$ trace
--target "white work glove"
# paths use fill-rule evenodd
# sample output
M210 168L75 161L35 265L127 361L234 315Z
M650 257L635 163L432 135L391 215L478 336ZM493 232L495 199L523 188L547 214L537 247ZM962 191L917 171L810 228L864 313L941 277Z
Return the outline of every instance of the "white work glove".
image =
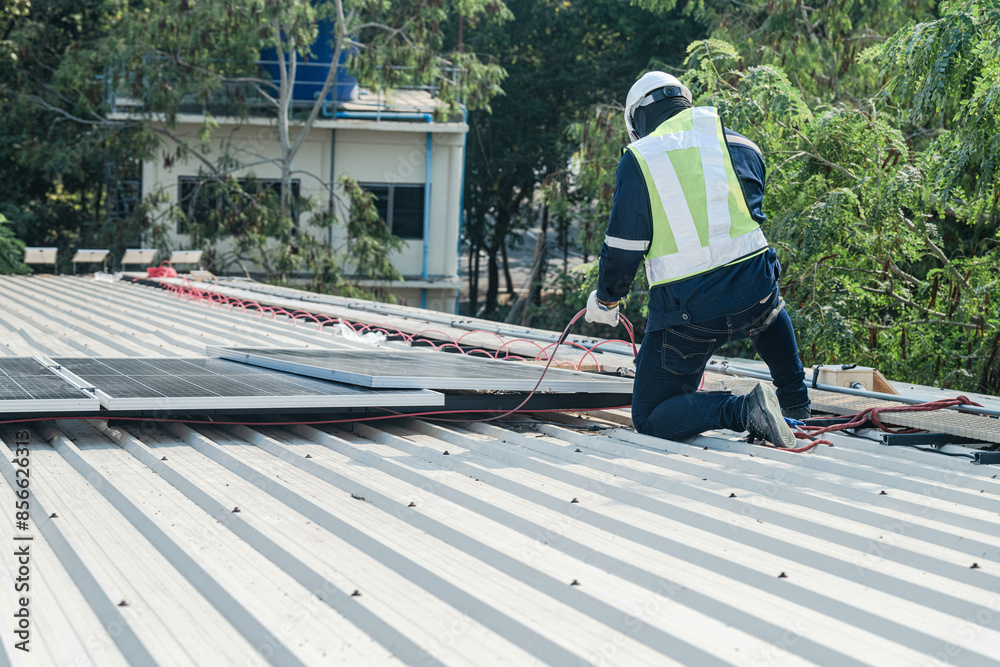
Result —
M606 324L610 326L617 326L619 319L619 308L617 302L613 307L609 307L601 303L597 298L597 293L595 289L590 295L588 299L585 320L590 323L599 323Z

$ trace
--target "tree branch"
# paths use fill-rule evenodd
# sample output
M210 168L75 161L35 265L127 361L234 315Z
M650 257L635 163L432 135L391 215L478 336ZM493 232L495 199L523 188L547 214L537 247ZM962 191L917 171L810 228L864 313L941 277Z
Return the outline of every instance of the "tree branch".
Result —
M969 323L960 322L949 320L925 319L927 320L915 320L908 323L911 324L921 324L944 325L951 325L978 331L981 327L977 325Z
M878 289L865 286L859 286L862 290L870 293L888 296L903 304L917 309L924 313L935 317L947 319L948 316L944 313L932 310L916 303L911 300L901 296L889 289Z
M128 124L122 121L116 121L104 119L93 120L89 120L79 117L49 103L40 97L33 95L26 95L25 97L42 108L61 115L65 120L69 120L86 125L112 127L119 127Z
M963 286L970 291L974 291L964 277L954 267L951 262L930 238L928 235L918 230L914 223L904 216L900 216L905 226L912 231L916 232L921 235L924 242L928 248L958 279Z
M814 152L802 151L797 151L792 154L787 161L799 157L808 157L826 166L839 171L853 180L860 180L854 173L842 166L832 162L820 156L814 144L796 128L790 128L778 122L787 129L791 129L810 145ZM772 153L788 153L792 151L772 151Z
M925 284L915 277L905 272L898 267L894 261L890 260L889 267L891 272L911 285L911 286L919 288Z
M290 160L300 148L312 126L324 105L324 101L326 97L337 78L340 58L343 50L343 46L348 34L347 26L342 22L338 21L335 28L335 36L336 44L331 65L321 91L311 109L308 117L294 144L289 148L286 159ZM342 18L342 0L338 0L338 13ZM357 34L362 28L353 27L349 32Z

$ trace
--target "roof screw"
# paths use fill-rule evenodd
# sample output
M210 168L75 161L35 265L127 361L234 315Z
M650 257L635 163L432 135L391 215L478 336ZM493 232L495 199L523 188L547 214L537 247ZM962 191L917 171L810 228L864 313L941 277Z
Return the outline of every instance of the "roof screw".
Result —
M977 565L979 564L974 562L970 567L970 569L981 569L979 565Z
M167 461L169 459L165 456L164 456L159 460L163 461Z
M578 504L579 502L577 498L573 498L570 502L572 503L570 504Z
M57 513L51 513L49 517L50 519L53 518L59 518Z
M778 576L778 578L788 578L785 572L781 572Z
M240 508L238 506L233 508L232 513L237 513L241 512Z
M416 507L416 503L414 502L410 502L408 506L408 507L413 508L411 507Z
M443 455L450 455L449 451L445 450L443 453Z
M125 607L129 606L126 600L121 600L117 606L121 607Z
M582 585L577 581L579 580L574 579L571 583L570 585L573 586L577 586Z
M582 450L578 448L576 450L575 448L575 453L582 453Z
M309 459L313 458L312 457L310 454L306 454L304 458Z
M729 497L730 498L735 498L737 497L735 493L731 493Z
M709 450L709 447L704 445L703 450Z
M887 495L887 492L885 490L881 490L883 491L880 491L879 495Z
M355 589L351 595L353 597L360 597L361 595L360 591Z

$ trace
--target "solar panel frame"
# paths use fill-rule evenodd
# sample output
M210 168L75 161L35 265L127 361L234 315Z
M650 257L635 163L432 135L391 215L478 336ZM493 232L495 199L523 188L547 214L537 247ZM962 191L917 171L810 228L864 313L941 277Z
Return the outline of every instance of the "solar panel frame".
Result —
M86 388L86 383L77 383L58 372L56 368L40 357L0 357L0 414L15 415L31 413L82 412L96 412L100 410L99 399Z
M254 367L225 360L205 358L100 358L66 357L53 360L70 374L93 386L101 405L108 410L152 410L187 411L260 409L275 410L369 407L435 407L444 405L444 395L429 390L377 391Z
M375 348L369 351L346 350L240 348L207 347L208 354L252 365L370 388L423 388L437 390L470 390L529 391L535 388L543 369L539 366L437 352ZM539 386L538 391L562 393L632 393L632 379L550 368ZM392 373L387 369L406 370L406 363L419 363L435 374ZM449 367L453 373L443 373ZM331 366L339 362L340 368ZM358 369L366 364L368 369Z

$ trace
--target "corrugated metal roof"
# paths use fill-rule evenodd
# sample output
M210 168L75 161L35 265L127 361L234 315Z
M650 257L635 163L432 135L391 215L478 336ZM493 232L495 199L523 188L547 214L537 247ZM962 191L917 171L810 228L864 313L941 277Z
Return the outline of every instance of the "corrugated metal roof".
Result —
M0 649L0 665L321 665L338 664L557 665L995 665L1000 651L1000 486L996 467L844 437L802 456L751 446L719 432L681 445L557 413L543 420L433 423L417 419L324 426L253 427L198 424L51 421L30 427L32 636L30 657L14 649L9 630ZM307 328L184 302L155 289L71 279L0 279L1 349L22 355L35 340L56 354L81 347L113 354L191 354L207 336L213 344L240 344L265 332L281 343L336 340ZM11 620L16 603L12 588L17 566L9 556L0 564L0 612ZM13 508L14 466L3 457L3 505ZM11 510L0 522L9 552L16 531ZM15 426L0 426L0 436L9 447L17 440ZM155 329L183 339L156 337Z
M306 323L290 323L251 311L244 313L182 300L166 292L127 282L108 283L92 279L48 276L24 277L0 276L0 354L19 356L42 354L48 356L182 356L203 355L207 345L285 346L302 347L341 347L345 341Z

